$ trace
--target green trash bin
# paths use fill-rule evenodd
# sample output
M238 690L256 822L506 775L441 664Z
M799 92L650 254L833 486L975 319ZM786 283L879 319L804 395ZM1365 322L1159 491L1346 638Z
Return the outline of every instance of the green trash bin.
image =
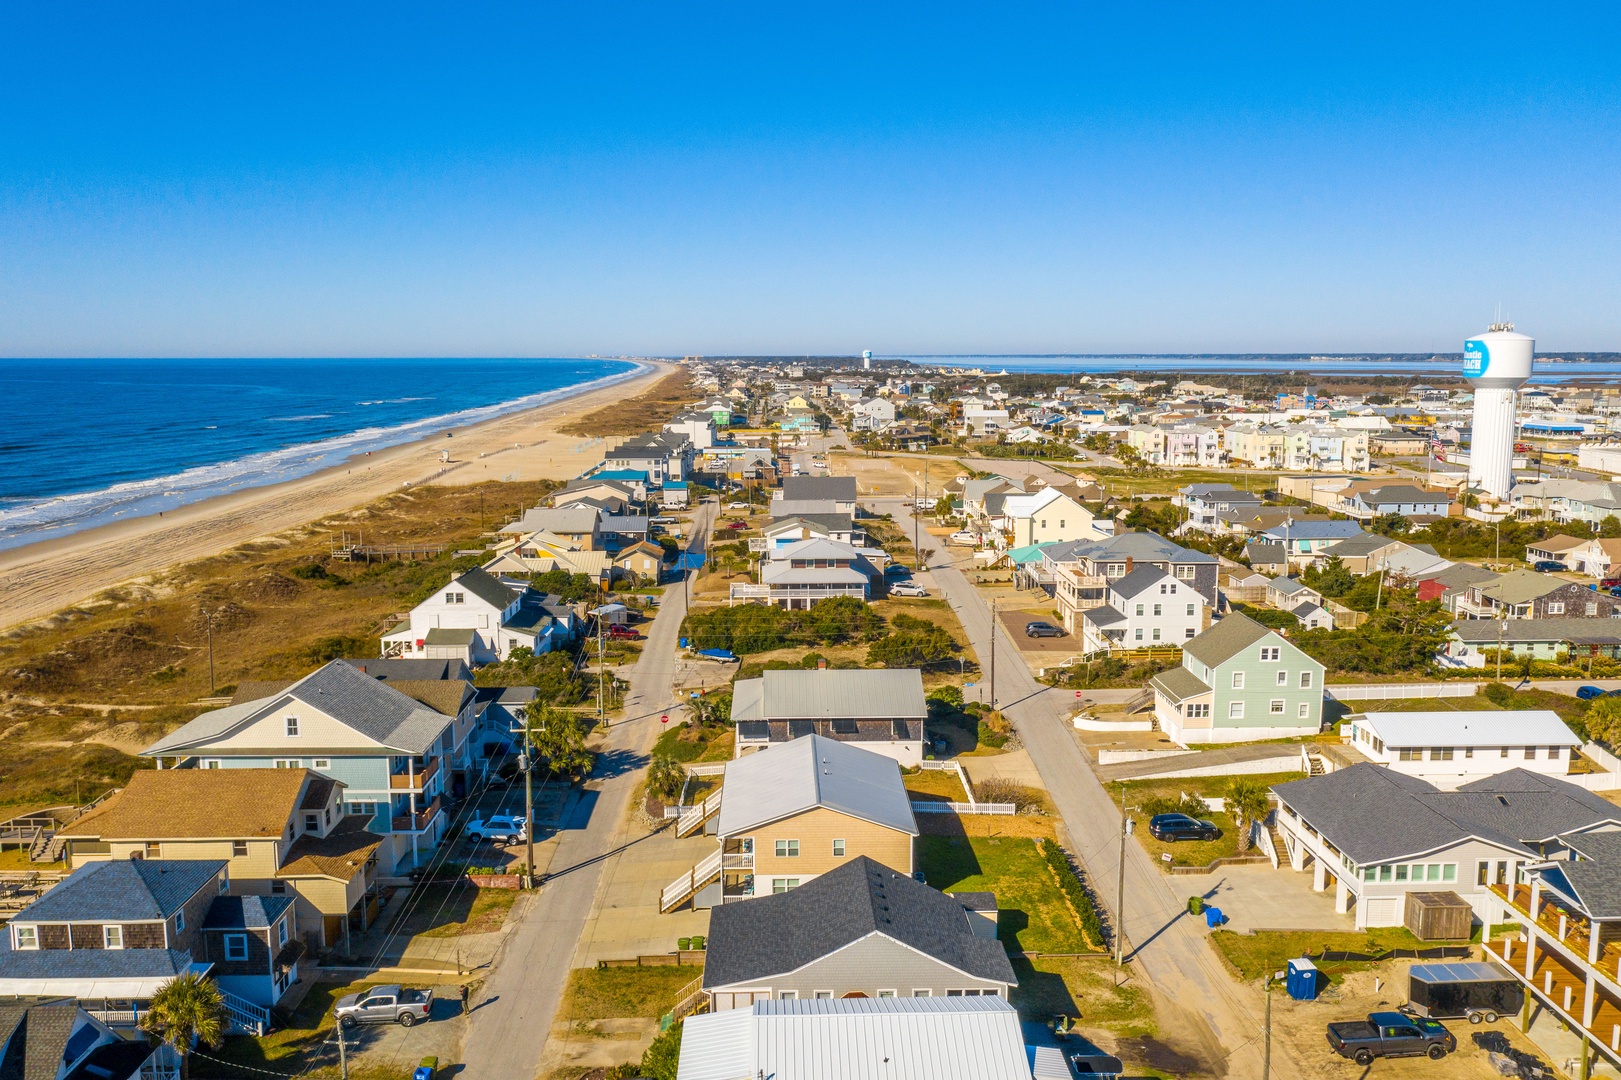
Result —
M1200 915L1204 912L1205 903L1203 898L1199 896L1193 896L1188 899L1187 907L1189 914L1196 916Z
M697 951L704 951L706 948L706 938L703 936L693 936L691 939L691 949Z
M691 949L691 943L692 939L687 937L678 938L678 951L687 951Z

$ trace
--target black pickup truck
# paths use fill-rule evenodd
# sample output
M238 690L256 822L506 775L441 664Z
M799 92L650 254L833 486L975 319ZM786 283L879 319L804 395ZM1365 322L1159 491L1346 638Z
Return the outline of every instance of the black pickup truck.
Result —
M1353 1059L1357 1064L1368 1065L1377 1057L1427 1056L1438 1061L1457 1049L1456 1039L1443 1024L1423 1017L1412 1017L1396 1012L1371 1013L1365 1021L1338 1022L1327 1025L1327 1039L1331 1048L1340 1056Z

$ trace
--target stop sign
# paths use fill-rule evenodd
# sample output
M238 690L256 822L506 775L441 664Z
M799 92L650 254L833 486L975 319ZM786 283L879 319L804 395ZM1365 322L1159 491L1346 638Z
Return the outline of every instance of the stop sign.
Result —
M1078 699L1082 697L1082 691L1078 690L1075 693L1075 697Z
M667 724L669 721L669 714L665 714L661 716L661 724Z

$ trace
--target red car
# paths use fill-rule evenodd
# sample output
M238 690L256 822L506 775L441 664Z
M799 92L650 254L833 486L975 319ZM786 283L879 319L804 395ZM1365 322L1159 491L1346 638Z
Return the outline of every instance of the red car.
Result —
M738 530L747 528L746 524L740 521L734 521L728 523L725 527L732 530Z
M639 640L642 635L635 629L628 626L617 624L610 624L607 628L607 636L612 639L629 640Z

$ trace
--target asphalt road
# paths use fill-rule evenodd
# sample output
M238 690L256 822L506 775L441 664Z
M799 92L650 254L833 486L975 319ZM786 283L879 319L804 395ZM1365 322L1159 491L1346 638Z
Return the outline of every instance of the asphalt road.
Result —
M1240 1077L1261 1076L1261 990L1236 982L1207 943L1205 926L1186 914L1186 900L1134 841L1126 843L1124 923L1128 957L1136 975L1147 980L1154 995L1163 1039L1177 1050L1201 1061L1210 1073ZM1052 690L1034 680L1003 628L998 628L997 649L1012 662L996 665L995 698L1015 726L1064 822L1091 883L1109 911L1114 912L1119 858L1119 813L1066 727L1073 692ZM956 612L984 667L991 652L992 619L988 606L962 574L950 565L950 553L938 550L929 565L935 584ZM1302 1072L1288 1047L1273 1046L1275 1075L1298 1075ZM898 521L910 516L897 500L874 500L874 509L895 514Z
M547 880L528 904L497 958L472 1010L464 1043L465 1077L471 1080L519 1080L535 1075L568 977L577 944L598 895L604 864L623 840L622 823L659 728L657 717L672 707L679 629L685 613L684 590L675 585L666 589L641 654L630 676L623 711L593 748L598 752L597 766L572 810L549 868ZM712 528L716 507L706 503L697 509L690 549L702 551Z

